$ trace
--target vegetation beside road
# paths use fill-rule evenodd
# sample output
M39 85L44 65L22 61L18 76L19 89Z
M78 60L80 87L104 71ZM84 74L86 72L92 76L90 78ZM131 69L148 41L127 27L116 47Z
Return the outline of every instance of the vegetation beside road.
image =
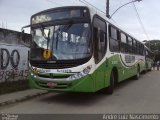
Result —
M154 57L154 61L159 61L160 59L160 40L154 40L146 41L147 40L144 41L146 46L151 49L154 53L155 59Z

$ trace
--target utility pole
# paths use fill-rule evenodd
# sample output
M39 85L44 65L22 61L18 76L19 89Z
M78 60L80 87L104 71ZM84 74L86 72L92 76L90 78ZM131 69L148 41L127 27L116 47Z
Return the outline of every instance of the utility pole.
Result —
M110 18L109 9L109 3L110 5L109 0L106 0L106 17L109 18Z

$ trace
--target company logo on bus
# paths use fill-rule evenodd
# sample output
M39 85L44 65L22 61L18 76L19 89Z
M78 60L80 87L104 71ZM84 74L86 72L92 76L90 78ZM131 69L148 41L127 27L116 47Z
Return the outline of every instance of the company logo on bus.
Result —
M51 50L47 49L46 48L43 52L43 58L46 60L50 59L52 55L52 54Z

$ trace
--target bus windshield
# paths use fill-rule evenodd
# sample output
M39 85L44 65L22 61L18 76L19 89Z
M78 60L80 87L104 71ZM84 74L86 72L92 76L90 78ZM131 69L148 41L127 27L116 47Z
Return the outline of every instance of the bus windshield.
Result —
M72 60L81 59L85 58L90 57L91 53L91 49L90 38L90 24L88 23L75 23L73 24L69 23L71 24L59 25L41 26L40 27L32 28L33 42L32 41L31 54L31 60L43 60L42 55L39 54L43 53L41 51L45 49L49 49L52 53L52 60Z

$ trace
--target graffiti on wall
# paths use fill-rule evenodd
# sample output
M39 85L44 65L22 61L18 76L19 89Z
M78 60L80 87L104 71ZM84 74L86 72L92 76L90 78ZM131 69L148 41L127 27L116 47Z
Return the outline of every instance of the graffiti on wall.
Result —
M27 78L28 74L28 60L29 48L21 45L15 45L11 44L13 45L5 44L0 44L0 84L1 82L12 81L23 80Z

